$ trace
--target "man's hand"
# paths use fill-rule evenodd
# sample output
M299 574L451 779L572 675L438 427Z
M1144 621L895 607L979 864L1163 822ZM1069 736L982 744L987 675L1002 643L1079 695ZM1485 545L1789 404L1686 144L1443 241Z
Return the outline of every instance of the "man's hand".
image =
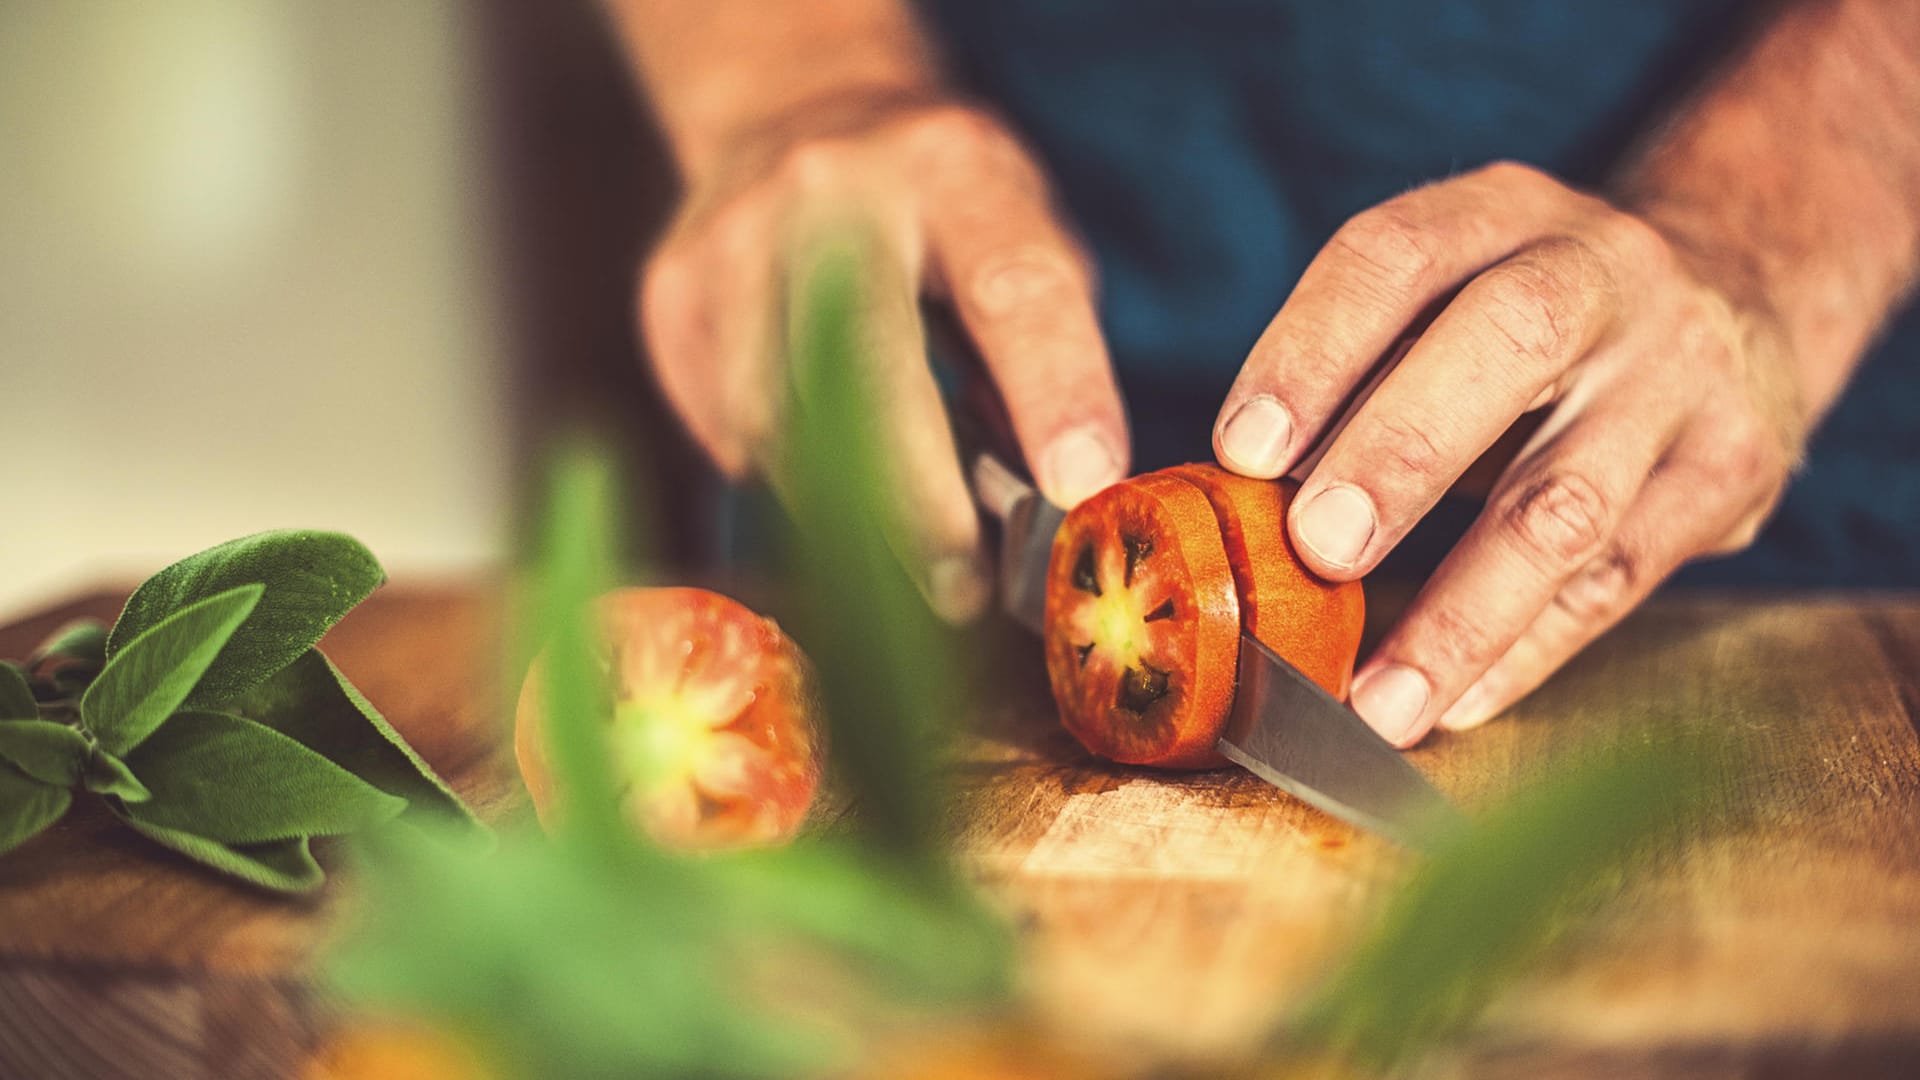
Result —
M1484 512L1359 673L1351 699L1357 711L1394 743L1410 746L1438 722L1454 728L1476 725L1530 690L1688 558L1746 546L1780 495L1808 427L1789 341L1764 301L1729 290L1664 233L1646 221L1525 167L1501 164L1413 191L1351 219L1320 253L1256 346L1222 408L1214 442L1222 464L1250 476L1279 476L1307 450L1374 365L1429 307L1446 301L1418 341L1332 443L1294 500L1289 529L1310 567L1331 580L1353 579L1371 570L1465 469L1525 411L1551 405L1550 417L1499 480Z
M986 363L1042 490L1065 507L1123 476L1129 452L1124 413L1097 323L1089 265L1054 214L1043 176L1018 143L989 116L957 104L888 96L811 103L763 126L720 156L711 172L694 178L682 211L644 272L640 297L641 321L661 384L698 442L730 476L766 468L789 386L782 352L789 252L824 223L857 227L879 246L868 315L874 380L910 529L901 556L917 572L936 611L957 621L979 612L990 592L977 550L978 526L927 357L915 300L923 291L950 301Z
M1486 510L1356 676L1353 706L1392 741L1409 746L1438 723L1457 729L1479 724L1528 692L1689 558L1746 546L1779 497L1808 430L1837 397L1878 327L1920 276L1920 44L1920 0L1801 0L1776 7L1751 40L1621 171L1614 204L1576 192L1531 169L1503 164L1415 191L1355 217L1319 255L1255 348L1216 422L1215 451L1230 469L1270 477L1291 468L1394 340L1437 307L1432 323L1313 468L1291 510L1290 531L1310 565L1331 579L1355 578L1374 566L1473 459L1524 411L1550 405L1551 413L1498 483Z
M788 5L749 0L609 0L608 6L680 166L686 195L670 231L643 271L639 303L642 332L664 391L698 441L728 475L765 471L779 488L775 446L790 385L785 356L787 302L810 242L850 232L864 245L865 351L906 521L890 540L939 613L959 621L982 609L990 591L979 548L979 529L927 359L917 301L926 294L952 305L1006 406L1015 436L1042 490L1065 506L1124 476L1130 452L1123 407L1096 322L1091 267L1056 215L1047 185L1031 157L996 119L948 94L908 0L812 0Z

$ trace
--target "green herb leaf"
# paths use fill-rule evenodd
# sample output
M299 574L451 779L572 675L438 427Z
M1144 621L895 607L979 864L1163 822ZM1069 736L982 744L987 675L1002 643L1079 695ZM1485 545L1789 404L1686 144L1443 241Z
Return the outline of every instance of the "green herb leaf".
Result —
M291 893L309 892L324 881L324 874L312 856L307 837L298 837L264 844L230 845L174 829L152 824L123 812L122 818L130 827L158 843L209 867L267 889Z
M703 867L654 854L617 869L584 845L553 843L523 832L506 834L497 850L483 859L405 831L389 829L357 845L372 856L363 918L327 967L332 983L363 1008L453 1019L466 1027L487 1032L508 1076L779 1078L821 1075L846 1062L845 1034L770 1006L742 985L744 957L768 957L793 944L747 928L725 895L711 888Z
M0 854L4 854L34 837L60 819L71 804L71 793L67 788L43 783L8 765L0 762Z
M420 821L430 817L444 818L477 835L490 834L460 799L339 670L318 649L310 649L291 664L234 702L231 710L292 739L387 794L408 800L403 820Z
M10 663L0 662L0 720L22 720L37 719L39 715L38 705L25 674L16 666Z
M241 585L187 605L150 626L116 652L81 698L81 716L91 733L109 752L122 756L139 745L184 702L238 628L262 597L265 587L257 584Z
M594 622L593 600L613 584L612 553L616 550L613 472L605 457L573 446L556 458L541 544L538 605L534 611L537 639L545 644L544 731L561 788L569 794L560 834L567 841L618 858L633 846L630 825L621 810L602 730L610 693L606 670L595 658L600 636Z
M145 824L185 831L203 838L230 844L255 844L302 836L338 835L357 831L391 820L407 806L404 800L386 794L285 735L238 716L189 710L180 712L125 759L127 766L152 792L152 799L128 813Z
M102 749L96 748L86 764L82 779L83 787L98 794L114 796L126 803L140 803L151 799L151 791L132 773L121 759Z
M926 605L895 557L902 533L897 471L891 470L878 419L885 415L872 385L858 374L873 367L855 359L872 351L874 330L863 315L901 298L889 296L874 247L857 234L816 248L792 279L790 347L797 380L784 467L808 602L796 624L796 636L816 664L832 732L829 748L834 770L861 809L857 823L905 858L938 862L947 798L946 777L938 768L943 741L957 725L948 713L967 698L954 677L950 654Z
M1397 896L1371 933L1278 1039L1280 1047L1329 1049L1370 1069L1391 1069L1425 1046L1462 1030L1519 967L1601 905L1594 902L1624 882L1623 867L1647 858L1706 822L1704 797L1720 774L1745 751L1728 737L1671 729L1620 733L1535 777L1438 852Z
M366 547L346 535L308 530L289 530L258 534L223 544L180 561L150 578L132 595L107 639L107 657L114 658L138 636L192 603L247 583L265 585L266 593L250 619L203 677L184 704L195 708L220 707L291 663L384 580L384 572Z
M84 735L66 724L37 720L0 720L0 757L33 778L47 784L70 787L79 781L90 747Z
M60 656L101 664L105 662L107 633L106 627L96 619L80 619L64 625L39 646L35 653L37 657Z

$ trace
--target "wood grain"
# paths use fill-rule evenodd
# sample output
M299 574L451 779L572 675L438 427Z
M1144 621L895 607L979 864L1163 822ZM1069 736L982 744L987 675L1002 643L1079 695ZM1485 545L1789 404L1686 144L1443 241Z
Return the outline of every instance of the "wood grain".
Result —
M1660 597L1519 708L1474 734L1436 737L1410 755L1465 806L1483 805L1581 742L1633 720L1738 726L1763 752L1721 780L1722 803L1760 802L1738 826L1629 887L1624 901L1568 953L1501 1000L1472 1041L1428 1066L1432 1075L1915 1075L1920 1059L1920 598L1784 597L1684 594ZM1184 1063L1202 1070L1250 1044L1277 1005L1310 984L1410 868L1409 857L1235 771L1169 776L1092 761L1053 722L1037 652L1015 642L1003 647L987 702L955 763L954 834L966 865L1021 929L1027 996L1048 1027L1079 1051L1115 1064ZM352 897L352 880L339 877L317 899L288 901L229 884L115 829L99 813L82 812L0 863L0 1075L45 1075L52 1016L86 1016L130 1038L149 1032L156 1075L243 1075L251 1063L310 1049L321 1011L299 978L305 960ZM463 794L495 818L524 810L499 733L495 621L482 589L384 590L327 638L328 652ZM105 594L0 631L0 655L20 656L65 616L112 616L118 598Z

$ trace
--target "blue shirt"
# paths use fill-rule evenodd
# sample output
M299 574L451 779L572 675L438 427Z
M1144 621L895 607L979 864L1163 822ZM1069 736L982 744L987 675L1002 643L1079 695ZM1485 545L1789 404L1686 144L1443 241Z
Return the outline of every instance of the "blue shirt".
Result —
M1607 3L1544 4L1530 0L923 0L923 10L962 82L1001 109L1038 152L1101 269L1103 322L1133 414L1138 468L1208 458L1211 421L1242 360L1313 254L1345 218L1413 186L1504 158L1533 164L1576 186L1600 187L1606 172L1742 34L1751 5L1733 0L1613 0ZM1689 569L1692 581L1843 585L1920 584L1920 424L1920 313L1898 318L1820 433L1773 523L1747 553ZM1403 568L1430 564L1472 517L1472 508L1443 504L1396 558Z

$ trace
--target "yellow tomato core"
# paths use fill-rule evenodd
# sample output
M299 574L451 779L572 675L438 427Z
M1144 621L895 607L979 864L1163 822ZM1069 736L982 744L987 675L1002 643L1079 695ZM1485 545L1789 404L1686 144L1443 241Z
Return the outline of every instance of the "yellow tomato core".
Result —
M616 707L613 740L614 755L623 767L618 774L640 778L643 789L652 790L664 782L691 775L714 729L714 720L707 712L689 704L682 695L669 694L622 702Z
M1090 625L1091 639L1098 649L1109 654L1121 666L1133 666L1144 646L1144 613L1132 589L1110 588L1091 602L1086 620Z

